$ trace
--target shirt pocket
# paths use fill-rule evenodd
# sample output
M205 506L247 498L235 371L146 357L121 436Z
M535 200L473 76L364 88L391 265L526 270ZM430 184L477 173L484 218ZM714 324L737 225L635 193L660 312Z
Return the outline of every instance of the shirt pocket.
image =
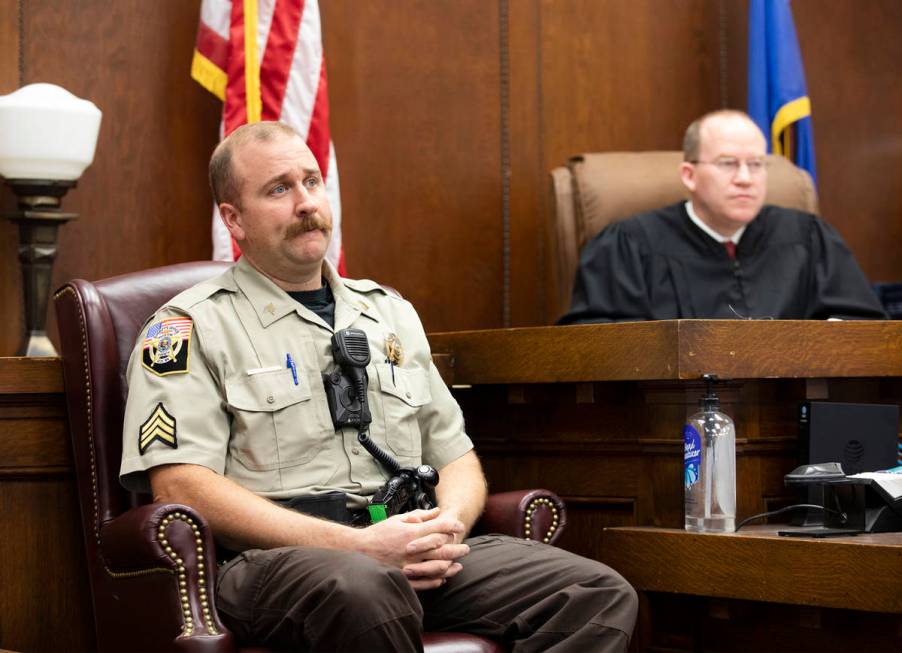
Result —
M418 421L418 415L420 408L432 401L428 372L421 368L401 368L381 363L375 365L379 382L379 397L381 401L385 423L386 442L391 450L400 456L419 457L422 452L421 434Z
M226 398L232 417L232 434L231 453L243 466L256 471L268 471L306 463L313 459L334 432L331 422L321 406L325 399L311 392L310 378L299 372L296 385L290 369L256 374L225 382Z

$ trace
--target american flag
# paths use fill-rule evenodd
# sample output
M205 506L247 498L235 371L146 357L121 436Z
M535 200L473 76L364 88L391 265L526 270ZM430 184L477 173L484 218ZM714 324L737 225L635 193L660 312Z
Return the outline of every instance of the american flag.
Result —
M334 148L330 136L326 70L321 37L320 10L316 0L203 0L197 39L192 65L192 77L224 102L220 133L224 137L243 124L265 120L279 120L295 128L306 141L320 166L333 215L333 234L327 253L328 259L343 276L345 272L341 233L341 209L338 173ZM241 253L219 218L218 208L214 207L213 218L214 260L236 260Z

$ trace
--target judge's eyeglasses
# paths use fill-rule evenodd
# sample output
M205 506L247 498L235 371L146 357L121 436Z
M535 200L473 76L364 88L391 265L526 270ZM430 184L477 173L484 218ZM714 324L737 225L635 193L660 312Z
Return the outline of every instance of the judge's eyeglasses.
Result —
M750 176L754 176L763 173L766 169L768 165L768 161L764 157L742 160L732 157L721 157L712 161L707 161L693 160L689 162L693 164L700 164L713 165L721 172L731 176L736 175L744 164Z

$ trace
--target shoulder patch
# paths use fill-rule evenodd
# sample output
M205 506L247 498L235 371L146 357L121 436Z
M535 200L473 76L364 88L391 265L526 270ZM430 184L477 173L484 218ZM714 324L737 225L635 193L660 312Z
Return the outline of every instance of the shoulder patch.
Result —
M143 341L142 354L142 365L150 372L159 376L166 376L172 374L186 373L189 371L190 345L193 327L193 320L187 316L180 316L167 318L154 322L146 329Z
M155 408L148 419L140 427L138 436L140 453L142 456L155 440L174 449L178 448L175 417L168 413L161 401Z

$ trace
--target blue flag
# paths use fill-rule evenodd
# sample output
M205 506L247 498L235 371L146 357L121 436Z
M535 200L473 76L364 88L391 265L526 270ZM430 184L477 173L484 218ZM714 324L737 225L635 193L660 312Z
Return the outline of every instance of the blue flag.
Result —
M765 135L770 152L784 156L809 172L816 182L813 134L811 120L811 104L807 92L803 66L789 0L749 0L748 98L749 114Z

